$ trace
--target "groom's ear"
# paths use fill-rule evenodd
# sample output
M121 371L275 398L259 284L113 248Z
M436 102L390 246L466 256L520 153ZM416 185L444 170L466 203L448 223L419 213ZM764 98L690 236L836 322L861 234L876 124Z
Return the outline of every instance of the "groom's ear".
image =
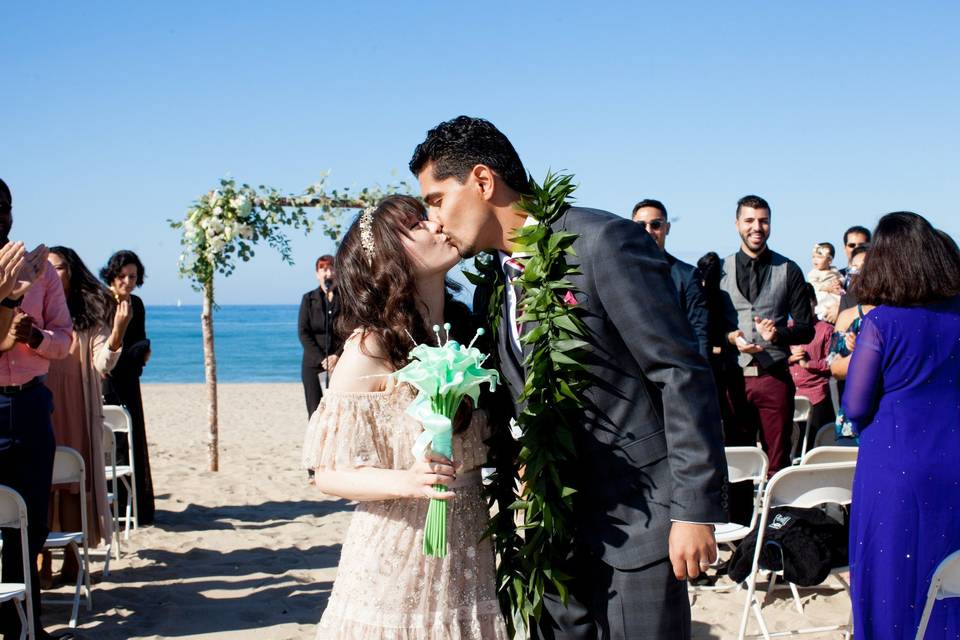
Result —
M476 164L471 171L471 176L481 199L488 201L492 199L497 186L497 177L494 171L484 164Z

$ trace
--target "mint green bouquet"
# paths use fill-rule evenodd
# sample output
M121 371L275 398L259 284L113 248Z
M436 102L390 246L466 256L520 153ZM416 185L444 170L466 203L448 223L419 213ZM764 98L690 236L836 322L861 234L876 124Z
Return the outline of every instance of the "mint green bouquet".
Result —
M417 439L413 448L413 455L419 460L428 449L452 459L453 453L452 440L453 420L464 397L470 397L476 407L479 399L481 385L487 383L492 391L499 381L499 372L482 366L487 357L472 345L485 332L480 328L467 348L448 338L451 324L443 324L448 339L441 344L440 327L434 324L433 331L437 336L438 346L416 345L410 353L411 363L393 374L397 381L408 383L420 391L405 413L422 423L424 431ZM423 554L442 558L447 554L446 533L446 500L430 499L423 541ZM446 485L438 484L433 487L439 491L447 491Z

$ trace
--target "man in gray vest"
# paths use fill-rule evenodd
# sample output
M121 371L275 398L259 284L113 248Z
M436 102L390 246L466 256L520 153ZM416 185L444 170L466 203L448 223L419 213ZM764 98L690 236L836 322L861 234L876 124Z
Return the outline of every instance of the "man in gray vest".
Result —
M803 272L794 262L770 250L767 244L770 232L770 205L760 196L748 195L737 201L736 226L741 239L740 251L724 259L721 286L727 300L728 341L737 348L739 369L742 374L743 393L733 393L734 426L727 435L727 446L752 446L759 439L770 461L770 475L790 464L790 456L795 389L787 363L791 345L809 344L814 335L814 317L807 297ZM741 379L734 373L737 379L729 382L738 387Z

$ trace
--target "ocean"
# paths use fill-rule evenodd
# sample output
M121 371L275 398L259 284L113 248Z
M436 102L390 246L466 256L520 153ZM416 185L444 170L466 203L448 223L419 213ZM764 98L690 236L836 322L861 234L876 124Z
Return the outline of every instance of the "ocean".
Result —
M299 382L302 350L297 333L298 305L259 306L225 305L214 311L214 334L219 382ZM204 365L199 306L146 306L147 337L151 340L152 354L140 380L145 383L199 383L204 381Z

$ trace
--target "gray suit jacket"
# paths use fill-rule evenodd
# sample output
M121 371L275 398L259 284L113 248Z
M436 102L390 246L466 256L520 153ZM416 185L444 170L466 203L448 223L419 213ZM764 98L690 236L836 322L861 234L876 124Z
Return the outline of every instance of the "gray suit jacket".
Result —
M589 406L574 437L579 455L576 502L578 543L619 570L637 568L667 557L670 521L715 522L727 521L726 470L719 410L711 370L699 352L691 327L680 308L667 261L642 227L605 211L571 207L553 227L580 234L574 246L582 275L572 277L589 334L586 362L594 382L585 393ZM509 331L500 330L497 342L503 376L514 398L520 394L524 377L521 363L509 341ZM491 292L482 286L477 291L474 310L483 314ZM501 328L507 326L504 307Z

